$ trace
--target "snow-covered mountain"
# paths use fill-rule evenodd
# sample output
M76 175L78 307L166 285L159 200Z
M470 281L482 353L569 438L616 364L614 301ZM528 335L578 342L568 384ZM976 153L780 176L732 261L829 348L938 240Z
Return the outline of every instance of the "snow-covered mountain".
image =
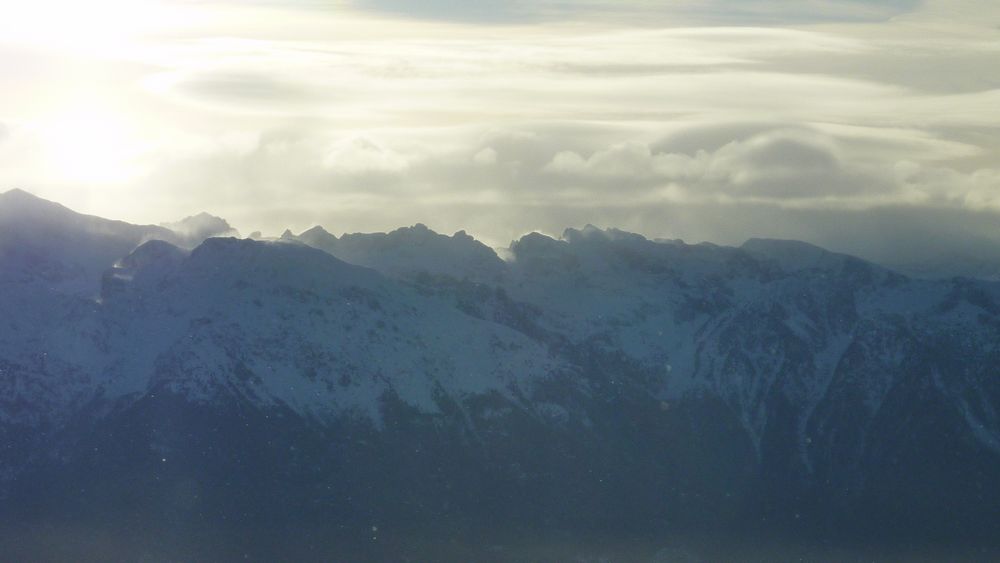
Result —
M176 232L85 217L18 191L0 196L1 283L0 304L0 515L21 521L57 513L72 522L166 530L188 541L208 529L231 540L215 558L229 557L247 530L258 530L261 546L309 529L309 546L320 536L369 541L376 528L469 539L531 531L568 538L718 534L785 537L831 542L967 542L988 548L1000 534L1000 286L983 280L914 280L861 260L795 241L751 240L739 248L654 240L616 230L568 229L559 240L533 232L510 244L507 262L464 233L442 236L420 225L386 234L334 236L319 228L271 242L210 237L192 250L179 247ZM317 547L297 557L324 559Z
M69 293L96 293L101 273L143 241L155 238L169 238L172 233L167 229L150 226L139 226L76 213L58 204L43 200L21 190L14 189L0 195L0 283L31 283Z
M0 194L0 283L31 283L68 294L96 295L103 272L142 243L149 240L164 240L191 249L211 236L231 236L235 233L224 220L203 214L163 226L135 225L77 213L56 203L44 200L22 190L14 189Z

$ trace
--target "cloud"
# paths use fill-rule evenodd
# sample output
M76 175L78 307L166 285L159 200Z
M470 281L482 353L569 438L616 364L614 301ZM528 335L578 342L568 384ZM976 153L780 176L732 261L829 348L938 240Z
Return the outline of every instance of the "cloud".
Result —
M149 91L170 101L220 113L338 120L338 127L369 128L501 122L514 116L527 121L649 123L657 125L694 119L729 123L763 115L777 121L798 122L856 123L859 118L884 126L904 126L931 115L943 124L970 123L974 114L997 100L979 93L962 100L947 96L917 97L904 88L835 74L781 71L769 65L793 52L817 61L834 56L849 57L859 67L868 49L866 42L817 31L771 28L692 28L682 29L595 31L540 36L517 30L472 39L463 31L433 37L314 42L226 40L198 42L198 49L213 65L194 60L144 81Z
M335 174L354 176L389 175L403 174L408 170L410 165L407 158L400 154L385 148L367 138L359 137L346 140L335 145L326 155L323 160L323 166Z
M339 137L320 127L272 132L238 143L220 139L216 149L178 154L143 182L150 188L169 187L176 198L189 189L191 198L215 198L201 206L211 210L227 207L240 230L305 228L321 222L336 231L338 222L358 231L388 228L415 221L446 225L445 230L467 229L489 240L503 240L512 228L499 220L485 223L478 232L457 209L475 208L488 215L536 217L552 233L567 225L557 223L561 217L578 224L612 218L622 223L603 223L627 227L640 224L642 232L669 235L649 220L648 210L673 207L716 209L721 217L742 213L738 206L832 213L859 213L863 210L895 206L965 210L980 213L1000 213L1000 172L987 167L965 173L950 167L910 161L901 150L894 159L869 162L843 149L846 138L813 128L781 126L753 131L745 137L692 153L669 152L670 142L623 141L598 148L582 146L574 132L541 127L537 129L490 130L470 137L469 143L441 147L432 142L393 143L376 135ZM295 207L285 216L272 213L273 205ZM515 230L528 227L521 218L511 218ZM720 228L719 239L728 236L723 223L705 223ZM780 230L780 225L760 224L759 230ZM713 239L706 227L697 235ZM249 202L245 207L232 205L235 200ZM398 215L388 215L389 208L399 209ZM407 219L406 213L425 214Z
M159 157L142 181L143 191L80 191L96 212L110 204L142 206L168 218L205 210L225 216L239 231L277 234L289 227L297 232L320 223L333 232L384 231L419 221L445 233L464 229L491 245L502 245L530 230L552 232L589 223L617 227L656 237L735 244L756 236L799 239L883 262L910 263L952 254L999 260L1000 170L988 167L965 171L950 166L908 159L911 135L863 129L796 126L779 123L687 125L662 135L624 132L614 126L531 124L466 131L460 142L440 143L432 129L405 140L390 131L342 134L321 124L292 123L256 134L228 134ZM850 150L859 138L867 140L861 153ZM872 161L863 156L874 147L880 156ZM454 131L443 137L455 141Z
M971 173L963 173L949 168L929 166L910 161L902 161L896 164L896 179L906 193L914 194L912 198L923 203L945 207L961 208L979 211L1000 211L1000 170L989 168L978 169Z
M273 72L263 72L247 70L221 70L210 72L203 72L187 76L175 86L179 93L196 98L222 101L228 103L235 101L244 101L254 103L278 103L282 104L313 100L316 93L297 80L282 77Z
M496 150L491 147L487 147L477 152L473 156L473 162L479 165L486 166L496 165L498 156Z
M351 4L358 8L394 13L418 18L441 19L478 22L501 23L520 21L538 18L541 13L522 2L507 0L424 0L420 2L413 2L405 0L356 0Z
M678 0L671 1L617 0L524 1L520 0L425 0L421 2L411 2L404 0L356 0L351 4L358 8L392 13L417 18L453 20L495 24L504 23L596 18L608 18L650 22L679 21L719 24L758 24L797 23L823 21L880 21L914 9L921 0L815 0L808 2L797 0Z
M704 18L727 23L757 23L762 24L849 21L882 21L897 15L911 11L920 5L920 0L817 0L806 2L799 0L712 0L695 3L693 10Z
M574 151L559 151L543 169L546 173L574 178L579 185L590 185L597 189L645 188L652 189L670 185L673 194L693 199L709 196L732 200L769 198L778 201L826 200L858 194L871 197L892 189L885 178L890 173L845 160L834 137L807 128L785 128L761 131L743 140L733 140L724 144L708 143L709 150L697 149L693 154L652 149L650 145L636 142L623 143L597 151L585 158ZM661 142L660 147L670 146Z
M618 144L595 152L586 158L573 151L560 151L542 170L551 174L571 176L583 181L588 179L601 181L612 180L624 183L636 182L643 184L665 180L680 180L692 177L704 172L705 165L699 158L675 153L654 153L647 144L632 141Z
M705 175L700 179L713 188L733 196L756 196L787 199L824 198L862 192L868 195L884 191L884 183L873 174L866 174L856 166L842 160L835 139L802 128L764 132L744 141L735 141L722 147L710 155Z
M319 222L333 231L386 230L420 221L445 232L464 229L499 244L533 228L553 232L589 222L663 236L736 243L749 236L785 236L863 253L862 235L870 237L870 256L914 246L891 229L960 249L960 240L995 240L1000 149L1000 80L995 22L999 9L973 0L883 0L681 0L674 2L585 0L444 2L269 0L258 2L183 2L185 25L129 40L105 50L77 53L69 40L38 48L36 39L0 48L2 118L12 127L0 147L0 184L24 186L89 212L147 223L207 210L224 216L245 232L308 228ZM72 136L67 163L101 148L102 128L84 129L57 118L69 109L91 111L94 99L131 133L116 144L149 148L122 158L142 173L113 185L75 180L44 156Z

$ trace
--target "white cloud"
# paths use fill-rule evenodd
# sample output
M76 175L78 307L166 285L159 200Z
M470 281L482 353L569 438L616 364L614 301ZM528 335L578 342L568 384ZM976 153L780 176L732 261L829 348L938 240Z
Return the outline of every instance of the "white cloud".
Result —
M496 165L498 156L496 150L491 147L486 147L475 153L472 161L479 165L486 166Z
M689 198L724 196L728 199L759 198L826 201L851 195L870 197L883 194L889 187L879 168L844 160L835 138L813 130L800 128L765 130L743 140L731 141L713 150L698 150L693 154L655 151L648 145L637 142L622 143L595 152L586 158L573 151L561 151L544 167L543 172L571 177L579 184L588 184L597 189L620 189L628 187L654 189L672 185L674 194L683 193Z
M632 21L660 22L667 21L745 23L762 23L847 20L852 21L882 20L912 9L919 0L811 0L675 0L658 2L645 0L582 0L560 1L544 0L529 2L514 0L467 0L463 2L448 0L425 0L421 2L411 2L404 0L353 0L352 4L358 7L402 15L407 17L467 21L483 23L499 23L583 19L598 17Z
M410 167L407 158L391 150L384 148L371 140L363 137L356 137L337 144L332 149L323 159L323 166L333 172L339 174L354 175L377 174L398 174L406 172Z
M463 4L460 21L440 21L443 4L370 1L396 16L354 9L346 2L305 7L295 2L156 2L187 22L155 24L156 34L128 33L90 46L9 34L0 46L0 103L8 134L0 133L0 187L18 185L92 212L149 223L206 210L225 216L244 232L325 225L332 229L377 230L420 221L497 240L529 227L558 232L567 224L590 222L636 229L652 235L692 236L732 242L741 235L809 235L805 215L839 214L861 221L868 210L918 207L922 219L998 213L996 164L1000 159L1000 72L995 24L999 8L968 0L858 2L851 0L686 0L682 2L475 2ZM82 127L52 117L73 114L84 98L99 100L114 128ZM63 160L91 173L89 183L52 164L46 156L62 146ZM131 171L103 184L95 167ZM676 211L683 207L701 222L694 228ZM760 222L744 220L743 208L754 208ZM17 26L0 23L0 36ZM824 240L839 241L829 229Z

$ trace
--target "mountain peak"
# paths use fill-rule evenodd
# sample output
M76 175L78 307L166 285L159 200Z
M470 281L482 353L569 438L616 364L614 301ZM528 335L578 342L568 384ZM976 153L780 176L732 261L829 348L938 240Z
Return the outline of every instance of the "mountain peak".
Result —
M0 199L5 200L13 198L14 199L27 199L42 200L37 196L19 188L12 188L0 194Z
M613 228L602 229L591 224L587 224L582 229L568 228L563 231L562 240L572 243L587 241L620 241L624 240L635 241L646 241L647 239L641 235Z
M16 207L19 214L27 210L39 212L44 211L50 213L76 213L60 204L40 197L29 192L18 188L14 188L0 194L0 212L6 209L8 210L12 207Z
M29 280L45 280L55 291L80 295L95 295L99 290L103 272L143 242L153 239L170 239L174 233L162 227L136 225L78 213L60 204L46 200L20 189L14 189L0 194L0 244L0 271L7 275Z
M450 236L437 233L422 223L417 223L412 226L399 228L387 233L348 233L338 238L317 226L304 232L294 239L324 251L349 263L372 268L392 277L408 277L421 273L445 275L461 279L493 280L503 272L504 265L495 252L463 231Z
M153 239L142 244L128 255L119 260L113 267L105 272L102 279L101 297L106 300L111 299L137 287L149 287L163 279L181 263L188 256L189 251L162 240Z
M409 240L416 239L420 240L445 236L439 234L422 223L417 223L409 227L402 227L389 232L388 236L390 240Z
M511 242L509 249L516 260L560 256L566 254L569 243L565 240L554 238L536 231L524 235L520 238Z
M299 238L306 237L331 236L335 238L337 237L328 231L324 227L317 225L305 231L304 231L297 236L301 237Z
M604 230L588 223L581 229L571 227L564 229L561 239L569 242L573 242L585 239L596 238L606 238Z

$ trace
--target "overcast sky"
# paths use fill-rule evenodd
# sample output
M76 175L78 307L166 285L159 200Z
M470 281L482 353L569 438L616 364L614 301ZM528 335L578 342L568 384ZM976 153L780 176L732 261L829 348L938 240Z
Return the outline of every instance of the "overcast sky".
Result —
M244 233L260 229L269 235L321 224L334 233L384 230L421 221L446 234L463 228L491 245L502 245L530 230L559 234L566 226L614 226L652 236L736 244L751 236L796 238L886 261L924 252L987 252L1000 246L1000 5L991 0L688 0L664 1L313 0L205 1L191 0L0 0L0 190L19 187L82 211L135 222L159 223L204 210L225 217Z

